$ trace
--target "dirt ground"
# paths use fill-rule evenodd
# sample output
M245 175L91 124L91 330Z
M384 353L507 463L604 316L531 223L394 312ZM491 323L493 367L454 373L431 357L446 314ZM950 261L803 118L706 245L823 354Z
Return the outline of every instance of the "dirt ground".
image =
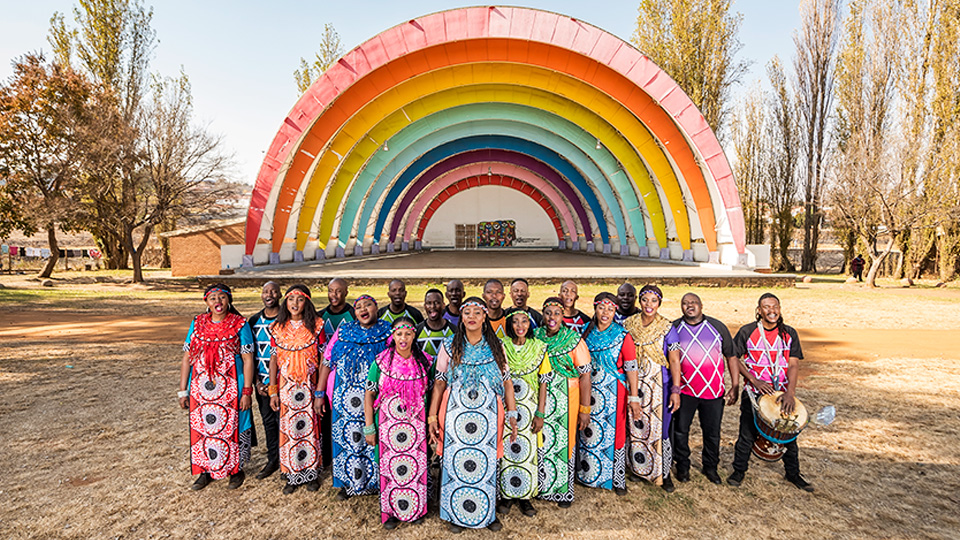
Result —
M450 536L433 509L425 524L383 532L374 496L336 502L326 474L320 492L282 496L279 478L257 481L252 477L265 461L263 447L255 448L244 487L232 493L219 481L199 493L190 491L187 420L175 401L180 346L190 319L202 306L198 293L191 285L137 286L59 282L53 290L37 288L34 282L6 280L0 290L0 441L0 538L341 538L430 539ZM503 518L503 532L465 531L464 538L844 538L960 538L960 331L960 289L872 289L833 283L816 283L778 291L787 322L797 328L806 353L798 395L811 410L832 403L837 409L837 421L828 427L810 426L800 437L802 469L818 491L805 494L783 481L782 465L753 461L742 488L712 485L699 473L670 495L650 485L630 484L627 496L580 487L574 506L566 511L540 501L538 517L526 519L515 510ZM734 328L751 320L758 289L699 289L706 311ZM729 475L739 409L728 408L723 420L721 476ZM236 293L236 304L245 315L256 311L259 300L255 289ZM677 317L681 289L666 288L662 314ZM580 305L587 311L593 295L614 285L582 285ZM532 288L532 306L556 291L546 286ZM410 288L409 301L418 306L427 287ZM699 463L699 431L691 436L695 472ZM385 300L385 287L381 290L350 290L350 298L367 291Z

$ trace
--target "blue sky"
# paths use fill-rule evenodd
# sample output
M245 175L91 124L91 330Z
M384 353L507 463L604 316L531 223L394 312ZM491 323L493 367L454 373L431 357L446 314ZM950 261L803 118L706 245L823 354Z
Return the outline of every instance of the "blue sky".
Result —
M160 0L144 3L154 6L154 24L159 40L151 71L173 76L183 67L192 82L196 117L213 132L222 134L227 148L236 154L236 180L253 183L264 153L285 115L299 97L292 74L302 56L309 58L318 47L321 30L327 21L335 26L347 51L387 28L421 15L477 3L428 0L391 1L305 2L286 1ZM753 63L736 95L764 75L764 66L774 54L788 60L793 54L792 33L799 23L798 2L779 0L734 0L734 9L744 15L740 36L743 46L739 55ZM56 11L71 12L73 0L3 0L0 22L0 78L6 80L12 73L9 61L29 51L50 51L46 38L50 16ZM629 41L637 22L636 1L529 1L517 5L546 9L579 18Z

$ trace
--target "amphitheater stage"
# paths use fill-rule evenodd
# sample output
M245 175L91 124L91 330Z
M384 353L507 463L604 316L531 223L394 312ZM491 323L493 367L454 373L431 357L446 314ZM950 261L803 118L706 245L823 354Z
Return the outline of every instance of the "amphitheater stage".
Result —
M521 277L533 283L551 283L568 279L586 282L654 282L663 285L769 287L792 287L797 276L790 274L766 274L714 265L552 250L510 249L469 251L437 250L393 253L319 261L309 261L239 269L232 275L202 276L198 278L203 284L219 280L237 286L255 286L271 279L285 285L299 281L309 285L324 284L334 277L343 277L354 283L378 283L399 277L408 283L440 283L457 278L469 285L481 284L492 277L507 281Z

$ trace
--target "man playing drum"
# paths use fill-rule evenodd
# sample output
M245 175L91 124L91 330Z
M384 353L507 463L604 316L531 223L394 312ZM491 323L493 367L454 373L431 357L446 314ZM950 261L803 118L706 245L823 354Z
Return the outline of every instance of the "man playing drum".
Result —
M783 391L777 400L780 405L780 412L786 416L792 415L797 405L795 391L798 378L799 362L803 357L799 339L795 329L784 324L779 299L771 293L764 293L759 300L755 321L740 328L734 339L734 353L743 360L739 365L740 372L747 381L742 397L738 439L735 447L734 472L726 481L733 486L739 486L744 479L754 442L760 435L755 424L753 403L748 392L757 397ZM800 489L810 492L815 490L800 474L797 443L794 439L783 446L787 449L783 456L786 479Z

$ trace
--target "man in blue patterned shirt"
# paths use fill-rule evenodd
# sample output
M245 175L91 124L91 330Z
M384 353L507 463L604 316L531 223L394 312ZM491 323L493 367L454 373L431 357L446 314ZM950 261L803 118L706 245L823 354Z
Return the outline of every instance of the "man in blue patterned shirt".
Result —
M257 475L257 479L265 479L274 473L279 467L279 426L278 413L270 407L270 399L268 394L269 376L269 365L271 354L271 340L268 330L269 325L273 322L279 313L279 302L281 294L279 285L272 280L263 285L261 296L264 308L253 316L249 318L248 322L256 344L255 355L257 361L256 388L256 397L265 433L267 452L267 463Z

